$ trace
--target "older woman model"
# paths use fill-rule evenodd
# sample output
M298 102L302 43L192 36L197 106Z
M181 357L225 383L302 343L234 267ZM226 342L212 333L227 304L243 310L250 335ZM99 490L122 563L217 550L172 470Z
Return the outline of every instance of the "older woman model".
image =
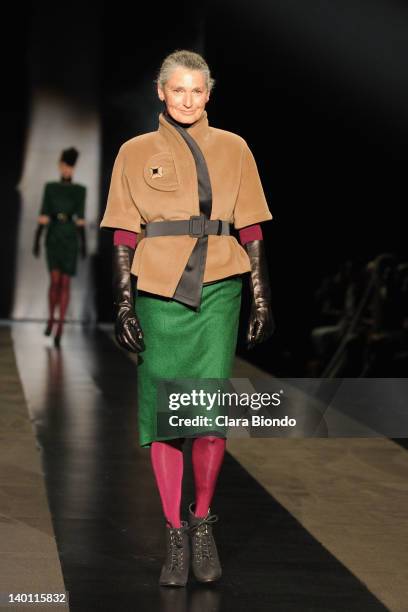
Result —
M271 219L253 156L245 141L238 135L209 126L205 109L213 83L207 63L200 55L189 51L176 51L163 60L157 82L158 96L164 103L157 131L132 138L121 146L114 165L107 205L100 227L114 228L114 290L117 313L115 330L118 343L130 351L143 353L138 369L138 414L140 446L150 448L152 465L159 491L166 523L167 555L160 576L160 585L184 586L187 581L190 562L196 579L204 583L220 579L221 567L212 531L217 515L211 514L210 507L226 444L225 436L206 430L193 438L192 456L195 484L195 501L188 507L188 523L180 519L183 467L183 438L158 434L156 401L157 383L160 379L228 379L231 375L237 337L243 274L249 272L252 303L247 338L250 348L270 336L275 329L270 304L270 291L260 222ZM239 232L241 245L229 232L232 222ZM137 236L144 228L144 234L136 249ZM132 278L137 276L137 290L133 291Z

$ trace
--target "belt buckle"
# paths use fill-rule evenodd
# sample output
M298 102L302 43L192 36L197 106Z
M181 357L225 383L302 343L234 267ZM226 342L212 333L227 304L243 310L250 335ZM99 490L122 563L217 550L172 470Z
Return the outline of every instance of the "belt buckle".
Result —
M67 215L65 213L59 212L61 213L57 213L57 219L62 222L66 222L67 218Z
M206 217L203 215L192 215L189 220L189 235L192 237L196 237L198 238L203 237L205 230L205 225Z

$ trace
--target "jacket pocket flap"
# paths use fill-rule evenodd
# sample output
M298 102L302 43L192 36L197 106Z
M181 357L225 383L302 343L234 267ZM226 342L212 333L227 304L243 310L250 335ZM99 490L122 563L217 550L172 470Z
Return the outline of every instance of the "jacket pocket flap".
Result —
M175 191L179 186L176 170L173 158L170 153L158 153L149 158L144 167L144 178L149 186L160 191Z

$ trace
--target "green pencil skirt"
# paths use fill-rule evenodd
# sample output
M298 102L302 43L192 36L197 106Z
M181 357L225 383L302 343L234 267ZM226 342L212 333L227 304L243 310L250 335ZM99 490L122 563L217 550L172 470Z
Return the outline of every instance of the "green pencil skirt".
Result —
M46 258L48 270L59 269L61 272L70 276L75 276L77 269L77 262L79 246L77 228L74 222L60 223L57 221L51 221L48 227L45 244L46 248Z
M217 378L227 379L231 377L236 347L241 300L242 284L242 277L235 276L203 286L200 311L196 311L176 301L141 291L136 291L135 309L144 334L145 350L141 354L142 359L138 366L138 412L139 442L141 447L149 447L152 441L171 439L176 435L157 436L157 384L160 379L183 379ZM206 433L201 428L199 433Z

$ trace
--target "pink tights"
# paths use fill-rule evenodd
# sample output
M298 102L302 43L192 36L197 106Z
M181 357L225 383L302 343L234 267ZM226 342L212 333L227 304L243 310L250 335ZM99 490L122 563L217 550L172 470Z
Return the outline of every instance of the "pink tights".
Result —
M180 510L182 488L183 466L183 438L169 441L156 441L151 444L151 457L152 465L160 495L164 514L168 524L176 528L181 527ZM212 436L206 436L193 439L192 450L192 459L194 475L196 497L195 502L195 515L201 517L206 516L213 496L217 479L223 460L226 443L225 439Z

